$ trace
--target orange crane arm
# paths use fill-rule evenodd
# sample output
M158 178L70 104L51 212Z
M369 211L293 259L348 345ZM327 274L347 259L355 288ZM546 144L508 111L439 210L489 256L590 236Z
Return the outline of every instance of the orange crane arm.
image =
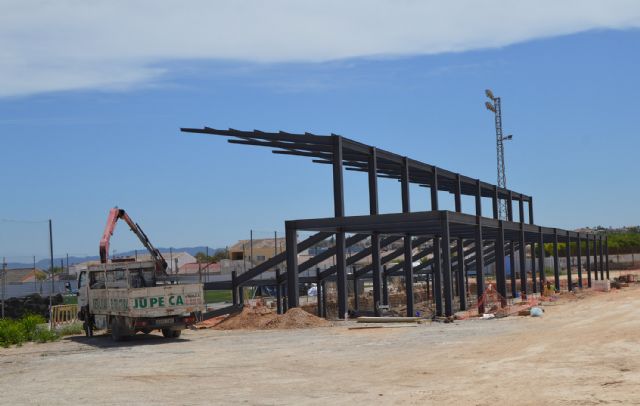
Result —
M139 239L149 252L156 263L156 273L159 275L166 275L166 272L168 265L161 253L151 243L148 238L139 225L132 220L124 210L116 207L110 210L104 232L100 242L99 250L101 263L107 263L110 239L115 229L118 220L123 219L129 226L131 230Z

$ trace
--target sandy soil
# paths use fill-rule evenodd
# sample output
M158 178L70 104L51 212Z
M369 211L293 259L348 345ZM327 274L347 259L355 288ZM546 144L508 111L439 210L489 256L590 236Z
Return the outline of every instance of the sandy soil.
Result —
M550 304L542 318L518 317L493 320L471 320L447 324L433 323L413 327L349 331L352 321L332 327L298 330L238 331L199 330L185 332L180 340L166 340L157 335L149 337L137 336L129 342L114 345L106 336L88 340L82 337L69 338L56 343L26 345L20 348L0 349L0 404L185 404L189 405L372 404L423 404L494 405L498 402L523 405L560 404L640 404L640 288L633 287L624 290L587 295L581 299Z

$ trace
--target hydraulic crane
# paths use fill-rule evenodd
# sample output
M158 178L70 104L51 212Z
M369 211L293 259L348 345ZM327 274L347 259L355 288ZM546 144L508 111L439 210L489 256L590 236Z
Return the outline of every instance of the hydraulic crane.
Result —
M148 250L156 265L156 276L168 276L167 273L168 264L158 249L153 246L144 232L138 224L134 222L124 210L117 207L114 207L109 213L106 226L102 237L100 241L100 245L99 250L101 263L107 263L108 259L109 245L110 239L114 231L118 220L121 219L125 221L129 226L131 230Z

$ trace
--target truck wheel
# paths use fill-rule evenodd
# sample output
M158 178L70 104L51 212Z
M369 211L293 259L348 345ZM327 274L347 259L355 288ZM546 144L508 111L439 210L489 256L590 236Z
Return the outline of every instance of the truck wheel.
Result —
M123 334L122 336L120 329L121 331L120 325L115 317L111 321L110 325L111 333L112 340L116 342L121 341L123 338Z
M170 329L166 328L164 328L163 330L162 328L162 333L163 337L168 338L173 338L173 335L174 331Z

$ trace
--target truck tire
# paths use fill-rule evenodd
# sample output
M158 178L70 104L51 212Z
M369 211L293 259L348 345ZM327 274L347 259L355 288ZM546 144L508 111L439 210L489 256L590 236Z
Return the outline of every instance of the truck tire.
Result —
M174 330L173 333L172 337L175 338L179 338L181 335L182 330Z
M113 341L118 342L122 340L124 336L122 334L121 329L122 331L121 326L117 318L115 318L115 317L111 319L110 327L111 331L111 337Z
M172 330L168 328L164 328L161 330L162 332L163 337L168 338L173 338L173 330Z

